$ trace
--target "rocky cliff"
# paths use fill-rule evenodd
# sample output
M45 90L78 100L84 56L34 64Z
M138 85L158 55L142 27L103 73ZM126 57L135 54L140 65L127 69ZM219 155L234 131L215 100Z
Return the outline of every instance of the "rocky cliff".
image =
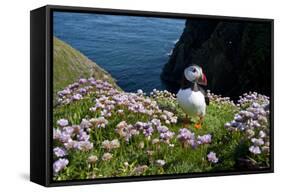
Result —
M264 94L270 95L270 77L271 55L271 27L269 23L253 22L239 22L196 19L188 19L183 33L175 46L172 54L168 62L164 67L162 72L161 77L167 85L169 90L176 91L179 87L183 72L186 67L191 64L197 64L203 67L203 70L206 74L208 81L208 88L213 92L226 96L230 96L234 98L245 92L252 91L257 91Z

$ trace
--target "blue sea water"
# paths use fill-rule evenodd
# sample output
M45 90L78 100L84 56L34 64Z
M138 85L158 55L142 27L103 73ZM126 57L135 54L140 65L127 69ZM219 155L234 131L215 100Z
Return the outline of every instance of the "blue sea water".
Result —
M168 60L175 43L179 39L185 24L185 19L162 18L127 16L122 16L86 13L54 12L53 23L54 35L71 45L106 70L117 80L117 84L124 90L133 92L139 89L149 92L153 89L164 89L165 85L161 81L160 76L163 66Z

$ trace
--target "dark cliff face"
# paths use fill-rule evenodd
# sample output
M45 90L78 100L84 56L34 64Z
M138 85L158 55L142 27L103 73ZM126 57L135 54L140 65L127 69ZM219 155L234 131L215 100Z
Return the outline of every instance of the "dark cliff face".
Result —
M270 23L252 22L236 22L209 20L190 19L187 20L185 29L180 39L176 44L170 59L163 69L161 76L162 80L166 83L168 90L175 92L178 90L183 75L183 71L189 64L197 64L201 66L207 77L208 81L208 89L215 93L235 98L243 93L251 91L256 91L263 94L270 95L271 38L271 27Z

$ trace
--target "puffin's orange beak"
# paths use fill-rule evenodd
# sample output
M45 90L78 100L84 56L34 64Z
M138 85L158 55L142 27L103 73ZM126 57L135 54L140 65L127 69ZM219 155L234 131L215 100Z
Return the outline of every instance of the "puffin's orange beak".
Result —
M207 79L204 73L203 72L201 77L200 79L199 77L198 84L206 86L207 84Z

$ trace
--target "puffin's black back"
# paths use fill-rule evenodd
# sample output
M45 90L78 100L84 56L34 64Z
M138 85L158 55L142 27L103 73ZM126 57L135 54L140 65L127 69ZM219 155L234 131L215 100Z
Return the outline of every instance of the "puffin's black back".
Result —
M182 76L181 85L181 89L185 89L190 88L192 87L194 83L193 83L189 81L185 78L184 73Z

